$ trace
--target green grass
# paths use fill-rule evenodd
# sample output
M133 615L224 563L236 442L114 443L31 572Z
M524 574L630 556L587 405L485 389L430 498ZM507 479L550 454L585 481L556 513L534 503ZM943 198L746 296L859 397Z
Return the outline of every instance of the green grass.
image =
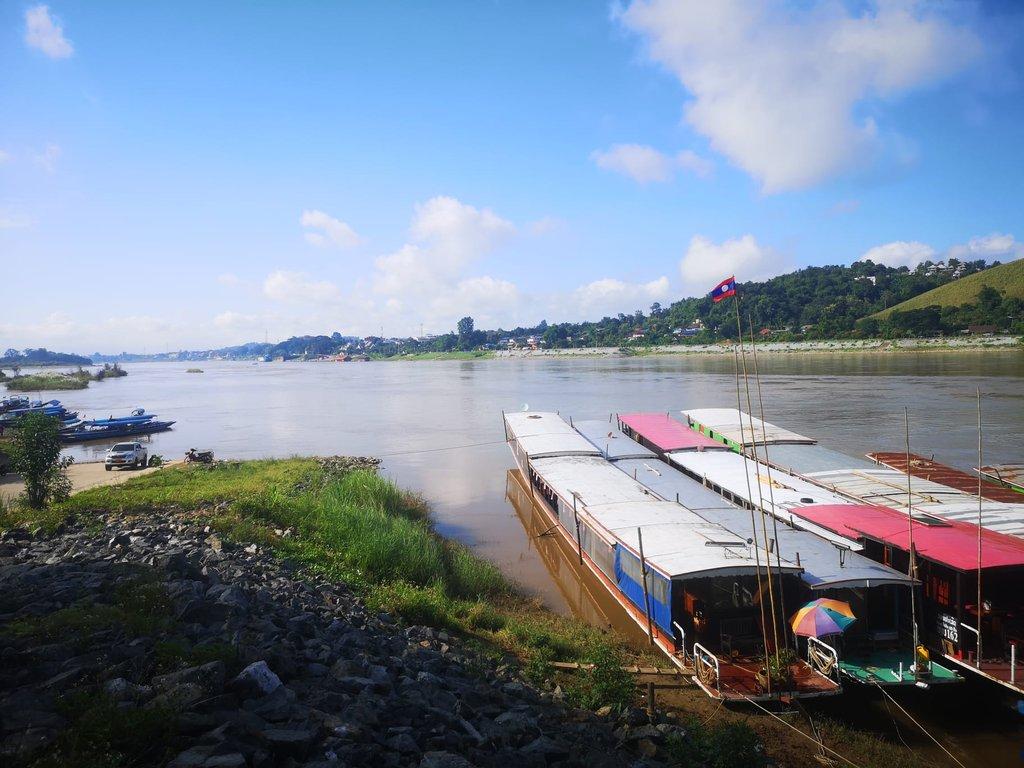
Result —
M169 509L194 514L230 541L259 543L284 557L328 578L346 583L363 596L372 610L389 612L408 621L456 631L490 646L528 659L540 652L561 660L588 660L598 647L624 648L619 641L580 620L556 615L523 594L492 564L472 554L465 546L439 536L432 528L427 507L419 497L403 491L371 470L326 471L316 459L293 458L172 467L116 485L88 489L49 510L35 512L17 504L0 511L0 528L17 526L54 528L70 516L87 523L101 512L144 515ZM276 533L286 528L294 533L285 537Z
M8 378L4 382L8 390L22 392L58 390L77 390L87 388L90 378L77 375L57 374L33 374Z
M886 317L894 311L902 312L932 306L958 306L974 303L983 287L987 285L998 290L1006 296L1024 299L1024 259L990 268L959 279L921 294L890 308L881 311L871 316L880 319Z

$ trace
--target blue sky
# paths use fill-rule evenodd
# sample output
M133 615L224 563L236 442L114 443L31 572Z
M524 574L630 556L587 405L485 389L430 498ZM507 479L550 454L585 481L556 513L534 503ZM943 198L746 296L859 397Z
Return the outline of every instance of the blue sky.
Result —
M733 270L741 280L768 277L806 264L849 263L866 256L898 265L951 255L1006 260L1019 257L1024 176L1022 73L1024 13L1016 3L814 2L651 0L612 6L604 2L312 3L0 3L0 347L40 346L81 352L194 348L317 332L405 335L448 330L465 313L485 327L604 316L703 292Z

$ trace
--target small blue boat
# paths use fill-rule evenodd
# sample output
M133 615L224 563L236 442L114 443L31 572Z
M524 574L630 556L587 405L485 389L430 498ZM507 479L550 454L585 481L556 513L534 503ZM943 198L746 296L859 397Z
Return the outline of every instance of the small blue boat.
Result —
M92 426L87 422L70 429L60 431L60 440L64 443L78 443L97 440L109 440L132 436L150 434L169 430L175 422L171 421L158 421L152 420L139 423L119 424L104 426Z

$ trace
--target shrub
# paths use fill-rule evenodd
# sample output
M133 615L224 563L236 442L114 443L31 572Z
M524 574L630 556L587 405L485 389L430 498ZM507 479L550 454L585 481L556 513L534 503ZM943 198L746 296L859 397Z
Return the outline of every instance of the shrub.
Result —
M40 413L31 413L24 416L20 421L12 442L14 470L22 476L25 484L27 503L34 509L42 508L49 502L63 501L70 495L71 483L64 470L73 462L73 458L60 456L59 428L57 419Z
M569 687L567 691L570 701L580 708L595 709L605 706L610 706L617 710L621 710L633 704L636 696L636 686L632 675L622 669L622 659L619 653L607 644L599 644L590 656L589 660L593 667L582 671Z

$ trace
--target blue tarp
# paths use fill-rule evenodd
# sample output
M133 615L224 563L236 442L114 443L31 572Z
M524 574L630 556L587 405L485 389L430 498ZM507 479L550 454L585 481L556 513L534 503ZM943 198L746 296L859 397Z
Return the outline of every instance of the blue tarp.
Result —
M641 611L645 610L644 590L641 579L641 567L639 559L619 544L615 545L615 575L617 584L621 592L629 598ZM647 579L652 622L669 634L673 632L671 609L668 603L671 595L671 581L649 568ZM662 595L663 600L657 598Z

